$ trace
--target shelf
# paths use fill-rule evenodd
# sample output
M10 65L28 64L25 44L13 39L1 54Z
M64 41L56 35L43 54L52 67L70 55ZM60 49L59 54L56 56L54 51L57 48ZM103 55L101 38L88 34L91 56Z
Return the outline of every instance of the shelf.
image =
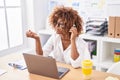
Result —
M80 37L86 39L95 40L99 40L107 42L120 43L120 38L113 38L106 36L96 36L89 34L81 34Z
M98 61L97 56L94 57L97 57L92 59L93 65L94 66L98 66L99 65Z
M102 38L102 41L108 42L119 43L120 43L120 38L111 38L106 36Z
M114 62L110 60L107 60L105 61L100 64L101 68L105 68L106 69L110 68L110 66L111 66L116 62Z
M107 60L109 60L113 61L114 49L116 48L120 48L120 42L119 44L117 43L110 42L102 41L101 48L102 46L101 53L102 53L101 56L101 61L103 62Z
M80 37L84 39L95 40L99 40L103 37L99 36L96 36L88 34L81 34Z

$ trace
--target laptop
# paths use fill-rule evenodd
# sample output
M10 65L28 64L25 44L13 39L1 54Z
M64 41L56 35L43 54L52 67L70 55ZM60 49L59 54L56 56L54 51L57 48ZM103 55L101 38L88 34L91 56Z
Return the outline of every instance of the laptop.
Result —
M57 67L55 59L54 59L50 57L44 57L40 55L29 54L27 53L23 53L23 54L25 61L25 62L27 66L28 72L35 74L36 74L49 77L59 79L63 77L68 71L69 73L69 69L68 68L58 67Z

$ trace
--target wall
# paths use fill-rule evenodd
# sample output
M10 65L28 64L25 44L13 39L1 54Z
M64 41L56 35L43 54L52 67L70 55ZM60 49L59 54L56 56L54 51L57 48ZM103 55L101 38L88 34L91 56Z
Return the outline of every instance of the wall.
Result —
M34 18L35 30L37 33L40 29L44 29L46 24L46 20L48 12L47 8L48 10L48 4L47 4L49 0L41 0L43 1L39 0L35 0L33 1L34 11Z
M116 7L120 7L120 1L118 0L90 0L92 1L88 0L79 0L81 1L80 4L84 4L85 5L80 5L80 7L81 15L84 17L89 16L93 16L106 17L114 15L115 17L115 15L120 16L118 13L120 13L119 9L118 11ZM27 18L28 24L26 25L30 27L27 27L33 30L38 33L39 30L44 29L45 29L46 25L46 21L48 12L48 1L50 0L26 0L27 6L27 14L28 20ZM34 43L33 40L29 39L30 42L28 44L30 45L27 45L33 47ZM91 11L91 15L90 13ZM81 8L82 7L84 8ZM82 14L83 12L83 15Z
M47 2L48 4L48 0L41 0L43 1L39 0L26 0L26 8L27 12L26 10L27 14L27 25L26 25L28 30L29 29L30 29L35 32L36 32L37 34L40 29L44 29L46 24L46 20L48 12L47 7L48 7ZM27 47L31 49L35 49L35 44L34 39L27 38L28 43Z
M33 0L26 0L26 13L27 19L27 23L25 27L27 27L26 30L26 32L29 28L30 29L34 31L35 26L34 25L34 15L33 4ZM35 44L33 40L34 39L30 39L26 37L27 41L27 48L31 48L29 49L34 48L34 44Z

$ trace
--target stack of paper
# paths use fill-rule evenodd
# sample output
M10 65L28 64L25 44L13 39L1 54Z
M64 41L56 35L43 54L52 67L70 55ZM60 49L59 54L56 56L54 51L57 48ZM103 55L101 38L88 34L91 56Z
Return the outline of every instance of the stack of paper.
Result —
M92 19L93 20L89 19L86 23L86 33L92 34L95 35L104 35L106 32L107 34L108 24L107 20L97 20L97 18L95 19L94 20Z
M120 80L116 77L108 76L105 80Z

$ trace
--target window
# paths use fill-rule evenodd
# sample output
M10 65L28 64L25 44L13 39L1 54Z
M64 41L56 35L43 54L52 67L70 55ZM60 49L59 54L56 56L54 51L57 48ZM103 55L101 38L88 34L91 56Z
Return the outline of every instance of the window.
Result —
M24 26L25 23L23 21L25 17L23 13L23 7L24 7L22 3L23 3L24 0L23 1L21 0L0 0L0 52L7 51L7 50L10 51L8 50L12 49L16 50L14 48L18 49L19 48L23 46L24 44L25 46L24 42L24 38L23 36L24 30L25 30L23 26Z

